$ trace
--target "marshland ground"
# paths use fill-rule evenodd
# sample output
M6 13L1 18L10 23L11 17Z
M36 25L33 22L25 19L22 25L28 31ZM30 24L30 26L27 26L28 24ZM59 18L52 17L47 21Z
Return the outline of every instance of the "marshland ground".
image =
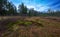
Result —
M25 16L27 17L17 16L0 16L0 37L60 37L60 17L29 17Z

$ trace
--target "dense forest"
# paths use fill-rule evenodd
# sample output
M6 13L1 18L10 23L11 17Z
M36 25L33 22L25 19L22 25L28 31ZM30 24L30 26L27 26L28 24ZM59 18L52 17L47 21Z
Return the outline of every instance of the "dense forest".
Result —
M27 6L24 5L24 3L21 3L18 7L18 11L15 5L11 2L10 2L7 0L0 0L0 16L60 16L60 11L59 10L55 11L50 9L49 8L47 12L40 12L33 9L35 8L28 9Z

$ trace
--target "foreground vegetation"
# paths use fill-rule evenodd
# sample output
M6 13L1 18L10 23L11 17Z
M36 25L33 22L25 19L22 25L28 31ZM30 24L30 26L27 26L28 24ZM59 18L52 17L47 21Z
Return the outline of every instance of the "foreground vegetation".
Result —
M57 17L52 18L51 16L50 18L44 17L46 18L42 17L24 17L26 18L21 17L17 18L19 17L15 18L13 18L2 20L0 20L0 37L60 37L60 19L59 21L60 17L58 20Z

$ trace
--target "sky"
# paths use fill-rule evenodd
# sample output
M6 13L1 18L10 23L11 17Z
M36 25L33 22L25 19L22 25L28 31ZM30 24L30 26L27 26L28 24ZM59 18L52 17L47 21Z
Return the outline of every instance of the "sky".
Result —
M42 11L47 11L48 9L55 10L60 10L60 0L8 0L13 3L17 8L18 10L18 6L23 2L25 6L27 6L28 9L33 8L35 9L33 10Z

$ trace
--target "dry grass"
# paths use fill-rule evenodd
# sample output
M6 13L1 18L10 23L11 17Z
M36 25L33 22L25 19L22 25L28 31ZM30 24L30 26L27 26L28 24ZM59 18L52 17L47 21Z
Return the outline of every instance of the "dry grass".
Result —
M32 24L26 27L26 26L23 26L23 25L17 24L17 25L14 25L12 29L13 29L13 31L4 30L3 32L2 31L0 31L0 34L1 36L0 37L60 37L60 20L59 21L57 21L58 20L58 18L57 19L51 17L47 19L47 18L44 18L44 17L26 17L26 18L24 18L24 20L22 19L22 17L14 17L14 18L11 18L11 20L9 20L14 22L12 19L14 19L14 18L18 18L18 20L29 21L29 22L32 22ZM2 24L0 24L1 26ZM41 25L43 25L41 26ZM60 18L59 19L60 19ZM55 20L54 19L55 19ZM16 20L17 21L17 20ZM7 22L7 21L6 21ZM1 22L0 22L1 23Z

